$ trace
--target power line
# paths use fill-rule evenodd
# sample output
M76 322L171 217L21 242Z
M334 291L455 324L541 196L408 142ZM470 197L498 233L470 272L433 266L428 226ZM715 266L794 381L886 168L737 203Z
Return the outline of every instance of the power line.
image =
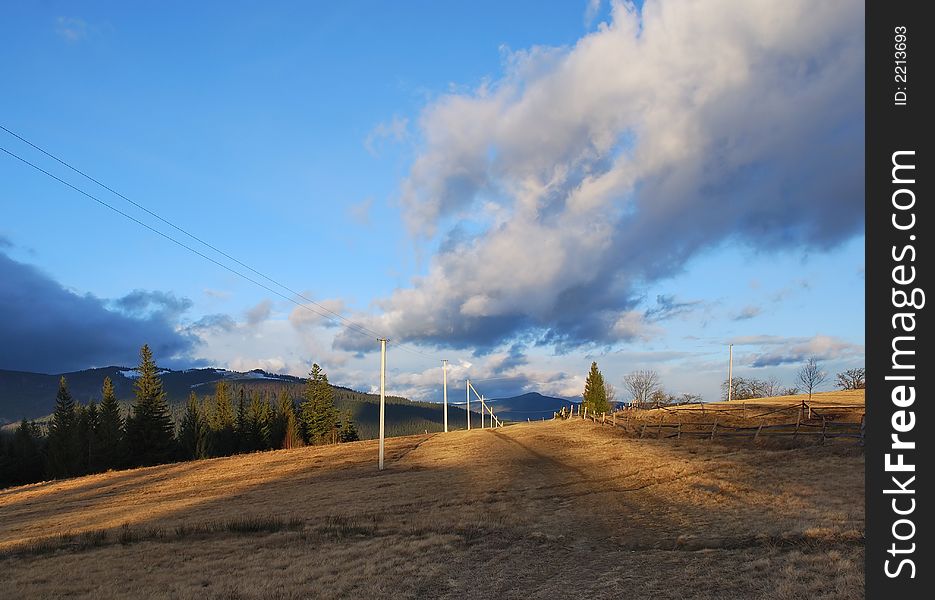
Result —
M374 330L351 320L263 273L187 230L165 218L45 149L6 127L0 123L0 129L67 168L131 204L156 219L267 281L312 305L321 310L305 306L308 310L333 322L335 318L341 321L347 327L359 333L379 339L386 337ZM69 183L25 159L4 148L0 147L4 152L104 206L192 252L266 290L301 306L302 304L231 268L141 221ZM436 356L399 342L391 342L394 346L410 353L431 358ZM320 311L333 315L330 318Z
M382 335L366 327L353 322L342 315L322 305L248 265L208 242L165 218L102 182L41 147L0 124L0 129L62 165L122 199L167 225L244 268L294 295L314 305L344 322L353 325L357 330L378 338ZM17 158L19 157L5 150L9 154ZM34 167L39 168L24 160L20 159ZM51 176L47 171L43 172Z
M215 259L138 219L107 202L64 180L39 166L1 146L1 151L90 199L166 239L212 263L296 305L335 323L334 317L314 309L307 304L302 303L270 287ZM342 317L345 326L365 335L371 335L370 330Z

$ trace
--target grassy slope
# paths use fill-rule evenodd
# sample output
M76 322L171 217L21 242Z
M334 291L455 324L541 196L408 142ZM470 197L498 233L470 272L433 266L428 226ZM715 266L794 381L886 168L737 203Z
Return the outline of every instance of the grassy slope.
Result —
M72 592L79 597L277 598L440 597L554 598L559 597L747 598L854 598L862 594L863 456L857 448L846 446L769 450L742 444L631 439L612 429L579 420L523 424L501 429L388 439L386 472L377 472L375 442L272 452L90 476L0 491L0 550L33 547L35 553L11 553L0 559L4 591L14 597L55 597ZM273 523L265 532L241 526L251 516ZM84 537L57 539L63 532L84 533ZM53 535L44 549L34 543Z

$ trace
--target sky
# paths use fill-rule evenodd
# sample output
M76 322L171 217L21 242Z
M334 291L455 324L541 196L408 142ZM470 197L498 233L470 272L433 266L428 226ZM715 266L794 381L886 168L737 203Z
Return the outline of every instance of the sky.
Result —
M862 3L736 0L616 2L589 1L560 3L306 2L144 5L113 2L5 3L0 9L1 125L215 248L207 247L0 129L0 147L214 260L207 260L0 151L0 368L51 373L136 362L140 345L150 343L160 364L172 368L211 366L304 375L316 361L335 383L367 391L379 389L379 334L388 338L388 391L427 401L441 399L442 359L448 359L451 395L470 377L489 398L533 391L568 397L580 395L592 360L623 397L623 377L636 369L657 370L667 391L718 399L733 343L735 375L794 382L796 369L812 356L830 373L864 365L864 52Z

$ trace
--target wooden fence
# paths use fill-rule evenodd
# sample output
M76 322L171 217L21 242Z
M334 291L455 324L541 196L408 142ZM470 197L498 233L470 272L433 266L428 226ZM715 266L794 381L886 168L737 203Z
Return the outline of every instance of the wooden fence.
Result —
M837 405L830 407L804 407L798 403L792 406L785 406L749 417L753 419L761 418L783 411L795 410L798 415L795 423L761 423L751 426L737 426L718 421L717 414L739 409L708 408L707 411L715 417L711 422L703 421L649 422L633 419L631 424L630 412L606 414L588 414L587 410L578 409L578 414L561 412L555 414L555 418L577 418L588 419L595 423L619 428L640 438L663 439L699 438L708 439L733 437L758 439L763 437L786 436L795 440L800 436L804 439L816 439L823 444L826 440L838 438L849 438L857 440L859 446L864 444L865 421L862 413L859 422L840 422L829 418L831 410L865 408L860 405ZM683 410L663 409L668 412L678 414ZM808 415L804 420L803 413Z

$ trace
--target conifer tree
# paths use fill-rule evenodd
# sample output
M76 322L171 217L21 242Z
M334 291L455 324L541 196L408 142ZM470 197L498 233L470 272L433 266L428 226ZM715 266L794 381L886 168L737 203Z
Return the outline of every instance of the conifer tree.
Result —
M89 473L91 466L91 457L93 446L93 439L95 422L97 417L95 408L93 415L93 421L90 410L93 403L85 407L78 404L76 407L76 447L78 452L77 465L78 473L82 474Z
M24 418L18 426L8 447L9 463L8 483L14 485L34 482L42 480L44 474L43 441L39 427L34 423L28 421Z
M209 413L209 426L211 430L211 441L210 446L213 456L223 456L233 454L236 450L235 416L229 386L222 380L217 382L212 404L212 409Z
M307 380L299 415L303 438L307 444L315 444L332 443L336 441L337 421L337 412L334 405L333 392L328 382L327 376L318 364L313 364Z
M270 437L272 447L278 449L287 449L301 446L302 438L293 402L288 390L284 388L279 391L277 406L270 427Z
M357 441L359 441L359 434L349 412L345 412L342 417L338 432L338 441L342 443Z
M170 460L174 452L174 426L166 399L166 395L148 344L140 348L141 363L137 370L139 374L134 387L135 398L126 430L128 451L133 464L142 465L158 464Z
M304 445L304 441L301 432L300 426L294 410L290 406L290 410L285 414L284 435L282 445L283 449L297 448Z
M245 389L241 387L239 393L239 397L235 421L235 427L237 451L242 452L249 451L248 428L248 408L245 399Z
M590 370L586 380L583 398L583 404L587 409L588 413L597 415L601 413L610 411L610 406L607 399L604 378L599 370L596 362L592 362Z
M181 422L179 433L179 440L183 455L187 459L202 459L208 456L208 445L209 431L203 407L199 405L195 392L191 392L185 412Z
M123 433L124 423L113 385L109 377L105 377L102 389L102 398L98 412L98 424L96 430L96 465L99 470L115 469L124 462L121 453L123 446Z
M61 376L56 399L56 405L49 426L47 460L47 474L53 478L77 475L79 458L76 404L68 390L66 379Z
M262 401L258 392L254 391L251 395L249 407L246 418L247 424L246 424L248 448L251 451L265 450L269 448L270 424L271 411L268 396Z

